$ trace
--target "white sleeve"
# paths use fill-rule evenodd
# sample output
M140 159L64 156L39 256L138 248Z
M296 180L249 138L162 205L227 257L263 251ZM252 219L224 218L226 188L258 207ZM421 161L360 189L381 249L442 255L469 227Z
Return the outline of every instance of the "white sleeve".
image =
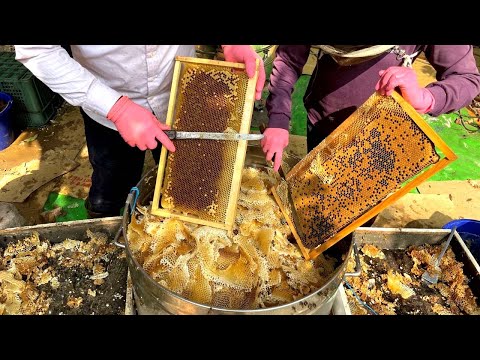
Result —
M16 59L26 66L33 74L53 91L61 95L70 104L76 106L80 106L86 110L94 112L106 117L109 111L115 103L122 95L103 83L75 60L69 56L65 49L58 45L15 45Z

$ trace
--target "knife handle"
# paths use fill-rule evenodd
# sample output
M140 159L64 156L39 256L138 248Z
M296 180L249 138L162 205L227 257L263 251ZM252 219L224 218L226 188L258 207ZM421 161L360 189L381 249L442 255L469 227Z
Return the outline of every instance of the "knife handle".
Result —
M176 139L176 130L163 130L165 134L166 134L168 138L172 140L172 139Z

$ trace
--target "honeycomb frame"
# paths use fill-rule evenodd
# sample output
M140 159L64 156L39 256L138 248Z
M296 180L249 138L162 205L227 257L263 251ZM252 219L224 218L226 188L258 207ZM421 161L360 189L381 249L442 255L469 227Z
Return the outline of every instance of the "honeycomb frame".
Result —
M342 136L346 138L345 143L353 139L347 137L353 127L357 117L362 116L362 111L366 111L368 102L383 101L381 95L375 93L334 131L321 143L310 152L300 162L296 164L286 176L287 187L291 194L294 204L283 204L284 198L281 193L282 189L272 187L272 192L277 203L280 207L305 258L313 259L349 234L414 188L458 158L449 147L412 106L411 106L399 93L395 92L390 95L410 121L410 125L416 125L420 131L433 146L434 152L439 159L419 169L416 174L397 184L397 189L382 197L378 203L370 207L359 216L350 220L348 224L335 229L334 234L328 237L315 246L308 245L308 241L303 233L305 222L297 224L290 215L289 206L293 206L299 215L303 216L299 202L304 200L296 197L292 190L295 181L310 169L318 154L327 154L333 159L336 155L336 151L342 151ZM316 174L321 180L326 188L335 186L336 179L331 180L325 171L323 178ZM436 149L444 153L442 157ZM404 143L406 144L408 140L405 135ZM403 143L399 140L395 145ZM422 144L418 143L419 151ZM322 214L322 218L329 217ZM298 233L295 228L299 229Z
M151 210L152 215L164 217L174 217L180 220L226 230L231 233L234 223L237 203L241 182L241 175L245 159L247 147L247 140L236 141L235 159L229 159L231 164L233 160L233 171L228 198L221 201L227 204L222 213L222 219L209 219L201 218L202 214L198 214L179 211L172 207L165 206L165 193L172 188L167 188L166 179L172 172L173 165L167 149L162 147L158 169L155 190ZM176 112L181 106L179 98L185 99L184 95L180 94L182 83L182 72L186 66L193 66L223 69L228 68L232 71L245 71L245 65L240 63L176 56L166 122L172 129L174 128ZM255 89L260 63L257 59L255 76L248 79L243 105L243 112L239 115L240 121L238 134L249 134L255 98ZM200 123L198 128L186 131L213 131L202 129ZM183 145L192 140L177 140ZM207 143L215 140L201 140ZM191 151L193 157L196 151ZM179 143L177 142L177 152Z

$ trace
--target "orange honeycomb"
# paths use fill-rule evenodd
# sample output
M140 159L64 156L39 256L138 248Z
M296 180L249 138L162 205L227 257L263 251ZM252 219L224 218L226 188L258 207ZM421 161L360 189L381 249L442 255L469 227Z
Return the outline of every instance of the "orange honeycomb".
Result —
M286 179L299 222L298 226L303 234L300 245L309 251L323 244L343 229L347 228L357 219L366 214L402 187L403 183L419 174L425 169L441 160L435 149L435 144L419 124L425 121L411 109L407 112L404 107L410 105L400 104L397 100L401 96L387 97L374 94L360 107L333 133L314 149L287 174ZM281 208L288 208L288 203Z
M236 198L238 194L240 182L234 179L240 175L246 151L246 141L226 141L197 139L187 140L174 140L176 151L168 154L165 165L160 207L170 214L180 214L189 217L194 223L196 219L223 224L227 223L229 211L234 211ZM251 110L248 104L254 95L254 88L245 71L230 66L223 62L203 60L203 63L181 61L177 91L173 107L172 128L179 131L204 132L223 132L238 133L250 130ZM232 224L234 215L230 217Z
M139 220L134 216L128 227L128 242L133 255L149 275L162 286L189 300L206 305L231 309L254 309L280 305L305 296L321 287L330 277L337 265L337 259L323 254L313 261L305 260L297 246L289 241L290 229L285 223L283 216L269 189L281 179L271 168L264 171L257 168L245 168L243 172L234 227L231 237L226 230L181 221L174 218L162 219L145 211Z

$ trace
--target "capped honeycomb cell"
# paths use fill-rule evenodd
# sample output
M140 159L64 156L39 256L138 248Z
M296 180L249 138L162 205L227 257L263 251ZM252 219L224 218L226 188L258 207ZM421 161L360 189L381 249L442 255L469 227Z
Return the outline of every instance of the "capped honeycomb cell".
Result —
M397 93L392 96L382 96L375 93L329 136L310 152L285 177L298 218L301 237L295 236L304 254L314 257L363 224L391 203L445 166L457 157L428 125L418 113ZM277 196L276 200L284 211L286 218L290 216L288 209L291 204L286 204L285 197ZM436 146L444 153L444 159L437 153ZM284 193L285 189L279 188L277 192ZM402 187L407 181L412 179L409 183Z
M196 139L183 140L174 140L176 151L167 155L163 148L158 172L156 194L152 208L152 214L169 217L175 216L183 220L224 229L231 230L234 222L237 200L240 189L240 179L246 152L246 141L228 141ZM194 132L249 133L255 90L256 77L249 79L242 64L202 59L177 57L168 114L167 122L174 130Z

